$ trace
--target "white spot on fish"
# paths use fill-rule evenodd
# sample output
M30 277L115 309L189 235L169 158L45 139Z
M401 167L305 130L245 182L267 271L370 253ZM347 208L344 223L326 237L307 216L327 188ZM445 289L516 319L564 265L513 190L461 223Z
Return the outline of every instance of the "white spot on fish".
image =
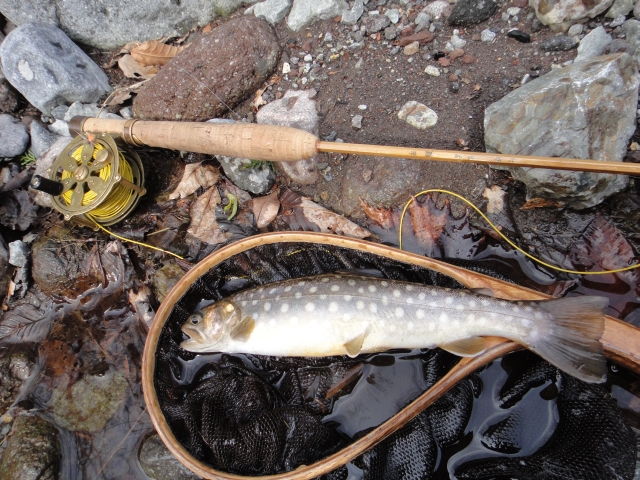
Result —
M413 330L414 328L414 326L413 322L409 322L407 325L407 327L409 330Z
M416 318L421 319L425 317L425 312L422 310L420 309L415 312Z
M294 296L295 296L296 299L298 299L302 297L302 293L298 291L297 291Z
M276 301L274 302L279 302L281 298L279 295L277 296L276 296L274 300Z
M340 289L341 288L337 285L333 285L332 287L331 285L331 291L334 292L338 292Z
M327 277L325 277L320 280L322 281L320 282L325 283L329 282L329 278Z
M248 302L243 300L241 303L242 308L243 307L247 306L247 304Z
M356 281L352 279L350 280L348 280L348 285L350 286L354 286L356 285Z
M445 302L447 305L451 305L453 302L453 298L451 297L446 297Z
M440 314L439 321L443 322L447 322L448 320L448 315L444 312Z
M438 306L437 302L429 302L429 304L428 305L433 308L437 308Z
M518 300L517 305L521 306L525 304L524 303L523 301L519 301Z
M424 292L420 292L422 293L419 293L418 298L419 300L423 300L427 297L426 296Z
M389 301L387 296L385 294L382 298L382 302L384 306L388 305Z
M385 287L388 286L388 282L386 281L381 281L380 284Z
M343 297L344 301L348 301L347 302L351 300L352 298L352 296L350 295L344 295Z
M314 303L310 302L305 305L305 310L308 312L313 312L315 308L315 307Z
M436 327L435 322L430 322L428 325L428 330L431 332L435 331Z
M506 307L508 304L508 302L503 300L504 301L500 301L499 304L502 307Z
M329 311L333 313L337 311L338 309L339 308L337 303L335 302L331 302L328 307Z
M533 311L533 308L530 306L526 306L524 309L525 312L529 312Z
M359 287L358 289L358 293L363 294L364 294L364 289L363 287Z
M263 306L263 307L265 311L269 311L271 308L271 303L267 302L265 302Z
M280 310L282 313L286 313L289 309L289 304L285 303L281 305Z
M317 292L318 288L315 286L311 286L313 287L309 288L309 293L313 293Z
M532 326L533 322L527 319L522 319L521 321L523 326L526 328L528 328Z
M537 319L541 319L545 316L543 312L538 310L538 311L535 312L534 317Z
M322 300L326 300L327 299L327 295L325 294L323 294L318 297Z
M433 296L437 296L438 294L438 293L435 289L431 289L433 290L430 290L430 295Z
M468 305L470 308L474 308L478 305L477 304L475 300L470 300L468 304Z
M251 313L253 314L251 315L254 320L258 320L259 316L260 315L256 312L253 312L255 313Z
M356 304L357 309L360 310L364 309L364 305L365 306L363 301L357 301Z
M262 287L258 289L258 293L259 291L260 293L264 291L264 288Z
M459 304L457 305L456 305L455 309L458 310L462 310L464 309L463 305Z
M375 313L377 313L377 304L375 303L371 303L370 302L369 307L370 312Z
M298 284L298 286L304 286L306 283L306 281L300 281Z
M397 298L398 298L402 295L401 294L400 290L396 289L394 289L393 292L393 296Z
M516 306L513 306L512 309L513 312L516 313L520 312L520 308Z
M275 288L273 288L269 290L269 294L273 294L278 290Z
M409 297L406 299L406 303L411 304L415 303L414 302L413 298Z
M404 316L404 310L400 307L396 307L394 312L396 316L396 317L400 318Z
M377 288L373 285L369 285L368 288L369 292L373 293L376 292Z
M406 290L410 292L411 291L413 291L414 287L410 285L406 285Z
M291 291L292 287L293 286L289 285L285 287L284 290L286 292L287 292Z
M258 301L259 300L252 300L251 304L254 306L257 305Z

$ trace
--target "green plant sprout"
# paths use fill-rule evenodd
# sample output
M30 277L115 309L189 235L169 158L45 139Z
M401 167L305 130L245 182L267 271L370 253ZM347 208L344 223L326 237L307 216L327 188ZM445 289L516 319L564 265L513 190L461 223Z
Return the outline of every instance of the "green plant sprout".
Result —
M228 219L229 220L233 219L237 213L238 205L238 199L236 195L231 193L227 193L227 197L229 201L223 210L226 215L230 212Z
M22 166L26 167L31 165L36 162L37 158L31 150L29 150L20 156L19 159Z

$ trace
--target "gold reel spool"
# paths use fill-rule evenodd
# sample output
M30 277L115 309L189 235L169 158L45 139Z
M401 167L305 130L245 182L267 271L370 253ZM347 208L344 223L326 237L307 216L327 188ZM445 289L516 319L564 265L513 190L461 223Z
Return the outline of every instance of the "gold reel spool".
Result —
M48 171L50 180L62 185L61 194L51 196L54 207L63 214L66 221L74 217L84 223L91 220L105 226L112 225L124 219L136 206L141 196L146 193L144 186L144 174L140 158L133 152L128 150L126 156L117 146L115 140L109 134L101 133L77 137L62 151Z

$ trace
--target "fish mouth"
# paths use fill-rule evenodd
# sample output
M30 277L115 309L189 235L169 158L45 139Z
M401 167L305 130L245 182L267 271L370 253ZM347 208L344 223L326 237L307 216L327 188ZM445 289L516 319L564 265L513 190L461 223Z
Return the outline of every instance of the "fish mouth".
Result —
M203 352L207 350L206 347L204 347L202 343L192 338L189 339L184 341L180 343L180 347L185 350L192 352Z

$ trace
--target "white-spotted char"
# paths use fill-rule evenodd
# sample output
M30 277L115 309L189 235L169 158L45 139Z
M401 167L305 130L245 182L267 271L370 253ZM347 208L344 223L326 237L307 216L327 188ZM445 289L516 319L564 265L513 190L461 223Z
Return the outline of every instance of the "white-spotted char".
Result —
M504 337L522 344L562 370L588 382L603 382L606 375L606 366L600 341L604 328L604 311L609 301L602 297L573 297L539 301L512 302L460 289L449 289L393 280L347 275L330 274L288 280L242 291L217 302L190 316L181 329L191 338L180 345L185 349L194 352L213 352L246 353L279 356L305 356L310 357L379 352L395 348L411 349L440 347L461 356L476 356L485 350L484 336Z

